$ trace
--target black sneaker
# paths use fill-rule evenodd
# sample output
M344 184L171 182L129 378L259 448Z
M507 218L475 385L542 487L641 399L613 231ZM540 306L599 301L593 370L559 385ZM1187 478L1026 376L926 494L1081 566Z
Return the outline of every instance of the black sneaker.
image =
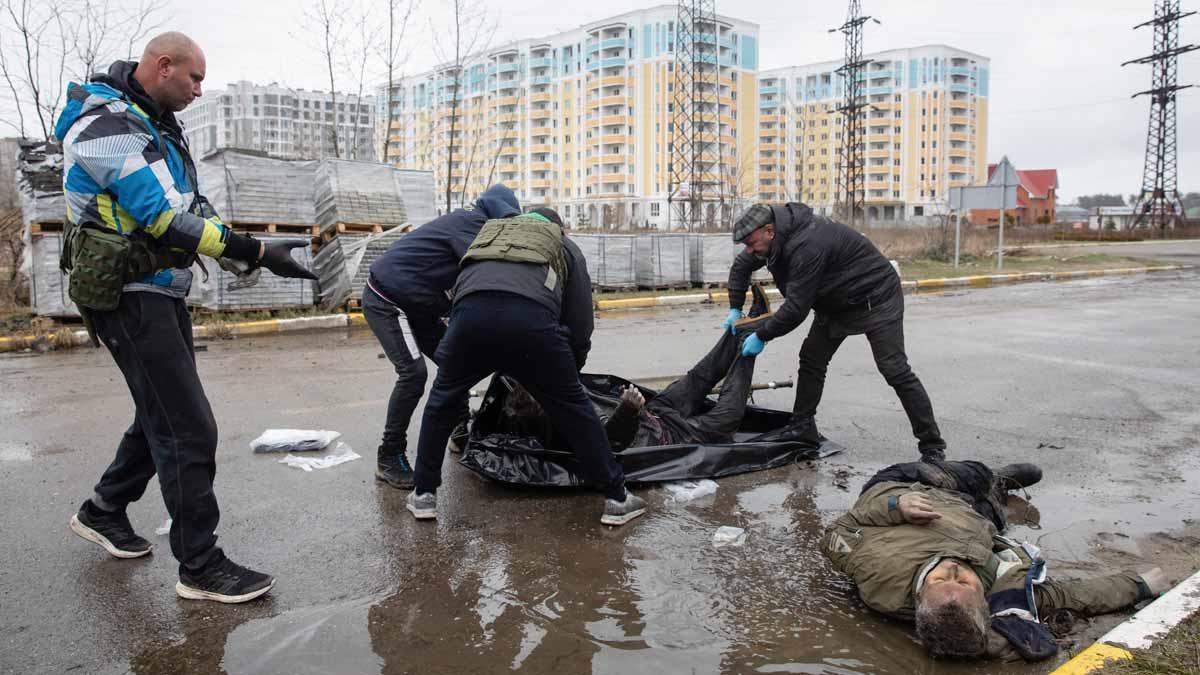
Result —
M466 448L469 437L469 418L460 419L452 432L447 445L447 449L452 453L461 454Z
M405 490L411 490L414 485L414 475L413 470L406 457L405 451L393 452L380 445L375 474L377 480L384 482L395 488Z
M643 499L627 491L624 501L618 501L607 497L604 506L604 511L601 518L601 523L606 525L617 526L625 524L644 514L646 509L646 504Z
M94 506L89 498L82 504L79 510L70 520L70 529L80 537L99 545L114 557L125 559L141 557L151 553L152 544L135 533L125 512L107 512Z
M230 604L243 603L266 594L274 585L273 577L236 564L221 553L218 559L211 562L201 571L197 573L181 571L176 587L176 592L179 597L192 600L206 600Z

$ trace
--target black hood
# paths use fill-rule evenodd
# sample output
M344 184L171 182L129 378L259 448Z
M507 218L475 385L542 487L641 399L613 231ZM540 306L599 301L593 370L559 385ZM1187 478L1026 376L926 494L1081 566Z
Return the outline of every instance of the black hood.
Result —
M90 81L107 85L121 92L131 101L136 104L152 118L159 126L164 127L182 136L182 128L172 112L162 110L158 103L149 96L141 85L133 76L139 63L132 61L114 61L106 73L96 73L91 76Z
M775 233L768 255L768 259L773 259L777 253L793 237L806 230L812 221L813 213L811 208L804 203L790 202L782 204L771 205L774 217Z

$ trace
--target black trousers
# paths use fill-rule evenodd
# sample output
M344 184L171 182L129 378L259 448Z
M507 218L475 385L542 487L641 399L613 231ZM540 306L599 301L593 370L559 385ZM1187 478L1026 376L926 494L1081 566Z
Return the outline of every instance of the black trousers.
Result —
M611 498L622 499L625 493L623 471L613 455L603 426L578 376L575 359L562 327L550 310L523 296L500 292L478 292L455 302L447 334L436 352L439 369L424 409L415 470L415 483L417 492L433 492L439 487L446 444L457 419L457 402L467 396L472 385L499 371L518 380L543 409L553 426L566 440L578 460L584 477Z
M907 415L920 450L944 449L946 445L940 433L927 392L909 365L905 351L903 324L903 296L897 290L897 296L888 300L889 303L899 303L899 307L890 307L879 313L879 320L872 320L871 316L857 317L851 332L863 332L868 339L877 368L886 381L895 391ZM814 417L822 396L828 365L847 335L844 325L838 322L838 317L815 317L800 351L794 413L798 417Z
M424 393L428 375L425 357L433 358L447 329L438 316L412 308L402 308L382 298L368 286L363 291L363 310L365 319L394 368L397 378L390 396L381 444L385 450L400 452L406 451L408 429L415 409ZM458 413L460 419L467 417L468 403L465 397L459 404Z
M722 443L730 441L743 419L751 388L755 361L754 357L742 358L739 353L741 341L725 330L720 340L685 376L667 386L647 405L648 411L660 414L672 409L683 416L695 431L694 441ZM724 378L717 404L704 414L697 414L704 404L709 393Z
M181 568L200 570L219 550L215 533L220 515L213 487L216 468L217 426L196 369L190 317L183 300L151 292L125 292L115 311L95 313L92 320L97 334L109 350L125 378L135 406L135 419L123 436L113 460L94 489L105 503L122 509L142 496L150 479L157 474L164 502L171 517L170 547Z

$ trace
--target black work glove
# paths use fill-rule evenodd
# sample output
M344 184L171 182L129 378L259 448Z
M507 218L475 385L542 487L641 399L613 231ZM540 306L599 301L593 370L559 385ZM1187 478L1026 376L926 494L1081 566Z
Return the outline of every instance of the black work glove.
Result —
M259 261L260 265L278 276L286 278L298 278L314 280L319 279L316 275L293 258L289 252L293 249L309 245L305 240L287 240L275 242L264 243L264 252Z

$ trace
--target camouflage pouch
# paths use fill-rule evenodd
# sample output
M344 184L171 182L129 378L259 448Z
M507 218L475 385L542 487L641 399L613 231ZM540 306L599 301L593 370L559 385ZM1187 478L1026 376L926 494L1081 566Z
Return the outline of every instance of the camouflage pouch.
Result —
M68 295L79 307L94 311L114 311L118 306L122 289L126 282L130 267L131 242L125 237L115 232L77 226L71 234L71 268L68 284Z

